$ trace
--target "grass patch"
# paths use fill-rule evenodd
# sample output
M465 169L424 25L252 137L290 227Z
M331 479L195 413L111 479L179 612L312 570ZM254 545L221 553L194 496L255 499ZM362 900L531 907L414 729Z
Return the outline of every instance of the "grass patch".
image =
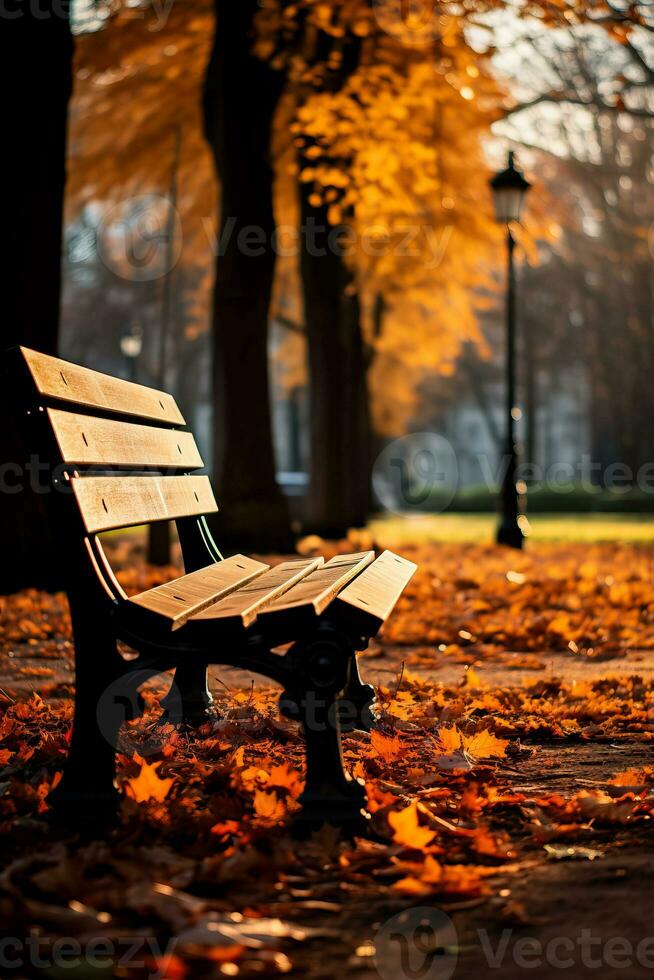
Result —
M369 528L375 539L390 547L405 544L419 544L431 542L473 542L484 544L494 540L497 523L496 514L461 514L447 513L413 516L380 515L370 521ZM563 541L596 542L605 541L654 542L654 519L649 514L608 515L604 514L537 514L530 517L531 533L528 540L541 541Z

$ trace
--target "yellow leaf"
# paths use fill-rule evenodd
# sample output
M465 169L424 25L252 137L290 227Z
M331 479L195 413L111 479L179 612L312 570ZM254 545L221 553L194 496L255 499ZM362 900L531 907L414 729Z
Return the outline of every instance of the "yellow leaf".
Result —
M438 736L439 746L445 754L453 752L460 748L462 744L462 737L455 725L450 728L444 727L440 729Z
M284 818L285 812L285 808L283 803L275 792L267 792L263 790L256 790L254 796L254 809L257 816L263 820L273 823L278 822Z
M467 752L472 756L476 758L501 758L505 757L508 740L499 739L487 730L484 730L470 737L464 737L464 745Z
M416 849L422 849L428 846L434 838L434 832L427 828L421 826L419 822L419 811L417 803L413 803L401 811L396 811L388 813L388 821L393 831L393 840L403 846Z
M568 635L570 631L570 621L568 616L563 614L556 617L550 621L547 628L549 632L556 633L564 637Z
M464 687L467 689L479 690L484 688L487 686L478 673L470 666L464 673Z
M410 896L418 896L426 894L430 890L425 883L411 875L394 883L392 887L394 891L396 891L403 895Z
M127 780L125 786L126 793L138 803L150 800L161 802L166 798L174 780L173 778L163 778L159 776L157 771L162 764L161 761L150 764L136 756L141 763L139 775Z
M268 787L274 787L288 790L289 795L295 798L302 792L303 784L298 772L287 763L284 763L280 765L272 767L269 774L267 782Z

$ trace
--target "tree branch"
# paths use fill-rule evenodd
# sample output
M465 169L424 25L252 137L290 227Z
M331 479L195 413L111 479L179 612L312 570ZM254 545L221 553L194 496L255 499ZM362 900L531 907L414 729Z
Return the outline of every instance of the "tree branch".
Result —
M654 118L654 111L643 108L628 107L624 105L613 105L597 98L588 100L563 92L556 91L544 93L504 111L503 118L507 118L518 113L542 104L575 105L588 109L598 109L602 111L627 114L636 117L650 119Z

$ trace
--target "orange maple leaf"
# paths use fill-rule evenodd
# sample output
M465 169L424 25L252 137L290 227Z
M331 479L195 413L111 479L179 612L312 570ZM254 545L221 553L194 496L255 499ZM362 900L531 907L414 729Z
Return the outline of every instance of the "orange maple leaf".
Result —
M416 868L416 873L410 875L405 878L398 881L393 885L393 889L407 895L421 895L433 890L433 886L439 884L443 875L443 869L439 862L432 855L427 855L423 865Z
M286 810L283 801L279 798L275 792L267 792L264 790L256 790L254 794L254 810L257 816L267 822L274 823L278 822L284 818Z
M128 795L137 802L145 802L151 800L161 802L166 798L175 778L163 778L159 776L157 771L162 764L161 761L150 764L139 756L135 756L136 761L140 761L141 767L138 776L128 779L125 784L125 790Z
M388 736L378 731L371 732L371 746L372 754L381 757L385 763L390 763L396 759L400 753L401 749L401 745L399 737L395 736Z
M402 810L388 813L388 821L393 831L393 841L403 846L419 850L428 846L435 836L433 831L420 825L419 820L420 811L416 802Z
M470 736L463 734L455 725L450 728L445 727L440 729L438 736L438 745L445 755L451 754L459 750L476 759L496 757L500 758L504 757L508 740L499 739L486 729Z
M503 758L506 753L506 746L509 744L507 740L499 739L487 730L483 730L470 737L464 736L464 745L468 754L476 758Z
M298 772L287 763L272 767L268 775L267 786L276 788L285 789L291 797L296 798L302 792L303 786L303 782Z

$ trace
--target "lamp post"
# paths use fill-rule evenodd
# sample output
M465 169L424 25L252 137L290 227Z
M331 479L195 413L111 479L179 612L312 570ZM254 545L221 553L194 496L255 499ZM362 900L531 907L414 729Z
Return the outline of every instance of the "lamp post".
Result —
M136 381L136 370L137 360L140 355L142 348L142 333L139 323L134 323L130 333L121 337L120 342L120 346L121 352L125 358L127 366L128 381Z
M508 264L506 310L506 429L505 464L501 492L501 518L497 533L497 542L518 549L522 548L524 537L519 521L520 509L516 480L518 460L515 427L519 414L515 404L516 385L515 370L516 364L515 265L514 261L515 241L512 231L512 223L520 220L526 195L531 185L516 166L512 150L508 155L508 167L497 174L490 180L495 210L496 220L506 228L507 253Z

